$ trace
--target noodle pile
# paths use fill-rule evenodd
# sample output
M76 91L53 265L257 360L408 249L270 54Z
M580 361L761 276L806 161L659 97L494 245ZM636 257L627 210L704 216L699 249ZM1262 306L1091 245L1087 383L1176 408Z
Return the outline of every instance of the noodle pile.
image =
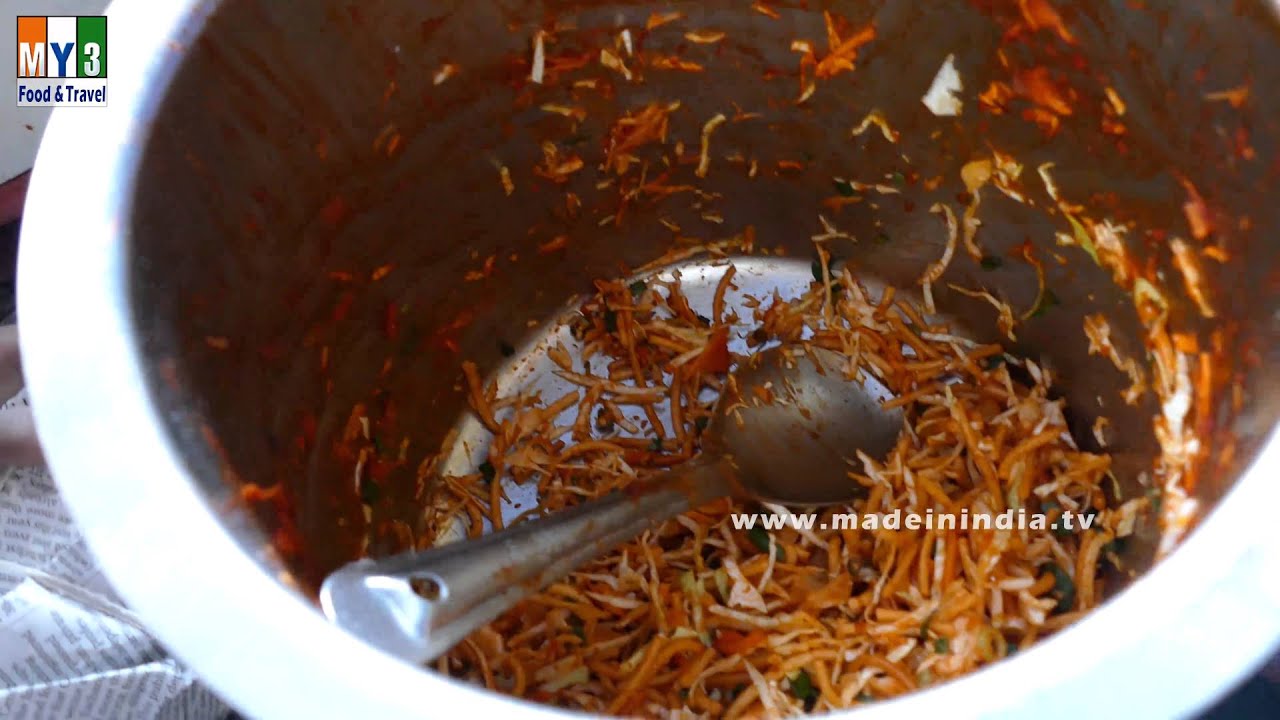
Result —
M693 456L732 362L727 340L742 335L753 349L776 342L825 347L847 357L847 375L872 374L892 390L907 419L899 441L883 464L850 448L849 481L864 497L846 507L819 508L814 530L734 530L732 512L797 512L802 509L720 500L671 520L529 598L437 660L438 670L514 696L592 712L661 717L761 717L840 708L894 696L955 677L1001 659L1076 620L1100 601L1100 565L1110 556L1111 542L1130 533L1146 497L1109 508L1109 456L1081 451L1069 433L1060 401L1050 398L1051 374L1030 361L1005 356L999 345L978 345L934 324L890 289L875 299L846 268L833 269L820 249L820 277L799 299L745 298L746 320L725 308L732 266L717 290L711 318L695 314L678 281L601 281L572 327L582 352L555 347L550 355L576 390L558 398L498 397L469 364L470 404L494 436L487 462L473 475L442 478L427 514L427 537L440 537L459 522L473 536L501 523L502 482L537 483L541 512L553 512L610 491ZM911 511L997 513L1007 509L1098 514L1091 530L816 530L833 513ZM587 360L605 358L608 370L593 375ZM643 409L645 421L630 420L623 408Z

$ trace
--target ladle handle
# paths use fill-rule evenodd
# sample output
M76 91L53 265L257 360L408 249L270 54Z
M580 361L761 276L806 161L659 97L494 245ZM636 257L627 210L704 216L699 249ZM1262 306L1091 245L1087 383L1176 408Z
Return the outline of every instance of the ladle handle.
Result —
M471 540L456 542L426 551L405 553L380 560L361 560L344 566L326 579L319 594L325 614L340 626L385 651L416 663L430 661L529 595L662 522L703 503L730 494L725 461L699 458L669 471L640 491L616 492L581 505Z

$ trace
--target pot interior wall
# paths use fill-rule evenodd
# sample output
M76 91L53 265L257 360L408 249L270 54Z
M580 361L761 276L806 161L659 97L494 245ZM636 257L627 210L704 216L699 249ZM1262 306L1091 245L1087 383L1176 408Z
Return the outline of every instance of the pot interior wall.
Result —
M839 3L839 12L858 26L874 18L878 38L859 55L856 71L822 82L809 102L796 106L798 57L788 48L795 37L826 46L821 3L780 9L777 21L729 2L674 3L688 26L722 29L729 37L714 47L691 45L678 34L642 33L650 6L616 3L225 1L213 11L200 35L178 50L183 63L140 139L143 151L132 192L130 278L142 353L153 370L153 394L198 481L255 553L275 541L263 562L280 563L306 588L357 553L362 535L372 526L374 553L396 548L388 519L418 520L416 462L432 454L465 407L459 366L465 358L492 367L529 329L599 278L651 260L679 241L657 218L679 223L682 236L709 241L753 230L758 244L808 258L833 176L875 181L903 173L902 195L873 196L829 218L862 241L838 249L856 269L909 289L946 243L945 225L929 208L937 200L961 209L959 167L995 148L1020 160L1026 185L1040 189L1035 167L1050 160L1064 195L1140 227L1126 239L1140 266L1160 268L1173 296L1172 324L1210 348L1212 327L1224 328L1224 374L1241 384L1239 407L1225 394L1205 425L1214 449L1195 492L1211 503L1229 487L1274 422L1275 250L1280 218L1270 192L1280 174L1280 102L1265 89L1280 87L1280 39L1274 19L1257 3L1184 3L1166 10L1136 9L1128 2L1096 2L1061 9L1078 45L1051 57L1036 43L1007 37L1016 2ZM1054 244L1066 222L987 189L978 239L999 269L958 256L944 280L968 287L986 286L1021 310L1035 302L1037 277L1015 250L1027 241L1042 258L1059 305L1021 325L1014 351L1054 367L1079 440L1089 446L1095 417L1109 417L1116 473L1130 493L1159 451L1151 427L1159 406L1150 394L1133 406L1119 399L1129 379L1089 349L1081 328L1084 315L1105 312L1120 351L1145 357L1132 297L1082 250ZM726 124L715 137L716 148L758 161L757 177L718 155L704 183L724 224L708 222L679 197L629 206L623 221L602 227L599 220L617 211L616 193L594 189L609 123L624 111L675 99L670 138L696 150L702 123L717 113L760 112L760 119ZM647 72L643 84L612 77L613 94L583 96L589 117L578 127L538 106L568 92L528 84L531 36L557 22L556 55L591 50L629 26L640 43L705 62L709 72ZM999 49L1035 59L1080 92L1074 111L1051 137L1017 111L996 116L980 110L977 95L1004 72L996 57ZM407 438L411 462L390 474L367 522L348 466L332 461L332 447L357 401L393 413L391 443ZM1213 242L1228 250L1228 261L1205 264L1219 318L1207 324L1187 299L1167 246L1170 235L1189 238L1182 178L1191 181L1215 213ZM963 78L965 111L957 118L935 118L919 100L949 53ZM588 168L562 189L532 175L545 139L581 154ZM941 288L937 302L986 340L998 338L991 307ZM226 501L244 482L286 491L254 514ZM1105 86L1114 87L1126 104L1122 138L1100 129ZM873 131L854 138L849 130L875 108L902 134L897 146ZM1247 83L1254 90L1240 108L1204 96ZM1140 566L1151 552L1151 528L1128 551ZM584 210L572 217L563 205L565 188L581 194ZM499 180L499 166L511 168L517 188L508 198ZM563 234L568 251L539 253L539 246ZM491 276L464 281L494 256ZM674 169L671 182L692 179L692 165ZM779 161L802 163L800 171L779 170ZM446 63L458 72L437 84Z

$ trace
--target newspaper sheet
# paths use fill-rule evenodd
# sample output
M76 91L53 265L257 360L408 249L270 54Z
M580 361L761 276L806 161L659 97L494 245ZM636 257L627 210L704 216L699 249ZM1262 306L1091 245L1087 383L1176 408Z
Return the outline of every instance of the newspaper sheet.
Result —
M141 622L125 607L105 579L61 499L49 473L37 468L11 468L0 471L0 717L10 720L57 720L85 718L154 720L226 718L230 710L149 636ZM25 391L0 407L0 414L27 403Z

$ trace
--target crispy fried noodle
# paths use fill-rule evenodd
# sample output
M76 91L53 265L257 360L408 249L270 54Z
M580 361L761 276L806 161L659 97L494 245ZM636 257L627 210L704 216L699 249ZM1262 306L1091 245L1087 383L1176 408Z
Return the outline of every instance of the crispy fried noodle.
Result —
M438 660L438 670L517 696L588 711L650 716L756 717L844 707L905 693L991 663L1072 622L1099 602L1097 576L1107 543L1131 531L1137 502L1110 509L1102 487L1111 459L1078 449L1050 392L1050 373L1030 362L1006 358L999 346L950 343L947 327L924 325L919 310L904 300L876 304L845 270L837 283L817 281L800 299L757 303L750 320L722 319L721 299L713 320L695 315L677 282L600 282L575 325L587 357L607 358L607 372L595 376L559 347L563 375L581 389L562 398L500 398L492 389L473 385L472 404L495 435L487 460L493 470L443 481L428 514L428 531L441 535L457 522L478 535L482 516L494 518L500 480L538 484L542 511L554 511L615 489L694 455L731 361L725 343L731 334L747 336L755 346L774 341L822 346L847 355L850 373L872 373L890 386L908 417L898 444L883 464L864 457L849 469L849 484L862 487L864 499L823 512L913 511L990 513L1010 507L1055 514L1067 510L1099 515L1093 531L1080 534L1058 530L734 530L730 514L763 509L724 499L667 522L518 605ZM624 406L655 414L648 439L622 428ZM561 413L571 408L578 419L566 424Z

